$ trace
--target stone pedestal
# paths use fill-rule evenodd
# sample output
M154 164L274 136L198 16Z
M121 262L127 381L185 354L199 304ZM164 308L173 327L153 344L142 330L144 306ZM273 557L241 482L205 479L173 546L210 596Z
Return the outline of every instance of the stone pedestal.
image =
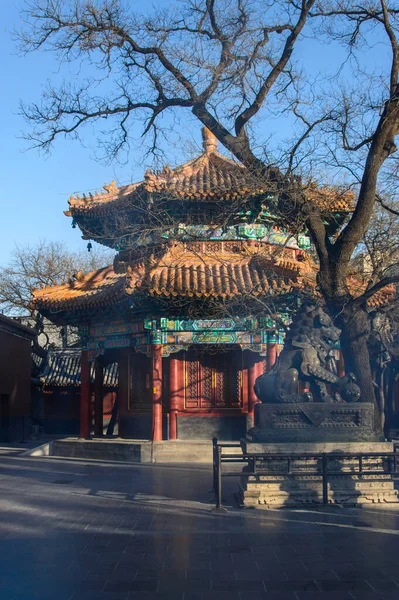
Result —
M254 412L254 427L247 432L247 440L254 442L299 442L328 442L383 441L383 436L375 434L374 419L374 406L370 403L306 403L284 404L256 404Z
M305 403L300 404L259 404L255 406L254 427L248 431L247 438L241 441L243 452L249 455L268 454L282 456L278 459L263 459L257 461L257 470L266 474L241 478L240 493L242 504L246 507L265 507L277 508L318 504L323 503L322 470L322 458L293 459L288 462L288 457L297 454L343 454L342 458L328 459L328 471L336 473L328 478L328 502L351 506L373 503L398 502L392 475L384 473L383 457L363 458L362 463L362 473L359 475L359 459L345 457L345 453L366 453L377 452L388 453L393 451L393 444L384 442L382 437L374 432L374 408L372 404L362 403L349 404L321 403ZM294 475L285 475L289 468ZM319 476L309 475L313 472L320 472ZM339 472L352 474L340 476Z
M242 450L249 455L265 453L284 456L280 459L258 461L257 469L268 474L241 478L239 491L243 507L272 508L279 508L319 504L323 503L322 480L321 476L306 475L310 472L322 471L322 459L311 458L291 461L291 472L300 472L295 475L274 475L273 472L287 470L288 463L284 455L319 453L351 453L392 452L394 446L389 442L305 443L252 443L242 439ZM328 503L352 506L374 503L398 502L397 492L394 488L392 476L383 472L383 460L377 456L362 460L362 474L357 474L359 466L358 459L343 458L328 461L328 471L353 473L353 475L330 475L328 485ZM368 475L367 471L380 471L381 474Z

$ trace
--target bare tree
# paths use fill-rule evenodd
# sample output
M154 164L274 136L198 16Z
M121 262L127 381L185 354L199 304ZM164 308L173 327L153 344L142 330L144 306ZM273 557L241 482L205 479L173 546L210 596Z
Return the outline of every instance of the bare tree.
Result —
M81 73L90 73L90 78L67 82L58 89L49 86L40 103L22 107L23 113L33 126L28 137L35 146L47 150L58 136L77 137L85 125L91 122L105 124L101 133L108 155L112 157L128 147L138 125L150 141L150 149L156 154L166 130L164 117L190 111L261 182L263 189L274 191L272 207L291 226L299 220L305 223L316 249L320 265L318 284L328 309L343 330L342 342L347 368L355 372L365 400L375 401L367 344L370 328L367 302L375 292L396 279L396 275L386 273L356 298L348 286L347 275L352 255L368 229L379 188L388 176L396 153L395 139L399 131L399 84L398 9L394 0L276 0L186 0L152 16L142 16L118 0L60 2L56 0L31 0L26 6L27 27L21 35L22 47L26 52L45 48L54 50L61 61L90 63ZM308 203L301 180L302 175L320 174L323 167L333 179L345 172L346 181L356 192L357 200L352 216L338 234L330 230L319 210ZM342 46L347 56L329 78L311 77L300 52L304 34ZM282 149L260 138L259 124L263 119L270 123L281 117L288 118L293 134ZM388 47L390 59L378 69L370 58L374 39Z
M9 316L16 317L36 329L39 337L38 344L35 345L36 351L41 355L41 348L45 348L50 344L60 345L63 338L67 339L66 330L54 325L47 320L38 319L38 315L32 305L32 290L61 283L72 279L83 269L88 271L103 267L106 260L110 262L113 252L95 249L92 253L71 252L64 243L41 240L34 246L15 246L11 254L9 263L4 267L0 268L0 310ZM76 335L70 330L69 340L76 339Z
M0 269L0 309L6 314L13 316L33 316L34 310L31 305L32 297L32 290L63 283L76 275L81 270L90 271L104 266L104 262L112 260L112 251L95 250L89 253L71 252L63 242L41 240L34 246L16 246L11 253L9 263L4 267Z

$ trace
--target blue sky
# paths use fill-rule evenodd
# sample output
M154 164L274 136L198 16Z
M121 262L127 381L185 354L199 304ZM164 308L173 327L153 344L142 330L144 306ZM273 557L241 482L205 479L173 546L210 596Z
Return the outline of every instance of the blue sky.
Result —
M67 199L72 193L100 189L102 185L116 179L119 184L140 180L149 164L141 163L140 151L132 152L128 164L103 165L95 160L92 148L84 147L77 142L62 140L57 141L51 154L43 156L36 151L27 149L27 144L20 136L26 125L18 112L19 100L31 101L39 100L40 93L47 80L52 78L58 69L53 54L41 52L22 57L18 55L10 32L21 25L20 6L23 1L5 0L2 4L2 16L0 30L1 79L3 83L2 106L0 113L0 129L1 133L0 156L1 171L0 184L0 266L7 263L10 252L15 244L35 244L39 239L62 240L73 250L84 249L87 243L80 238L79 229L71 229L71 220L64 216L63 211L67 209ZM312 43L305 43L301 52L309 53L315 71L325 69L337 48L319 47L316 53ZM182 125L181 135L190 142L200 141L200 126L195 127L192 121ZM173 165L184 158L183 153L177 149L172 149L169 162ZM154 4L159 4L161 0L157 0Z
M0 129L1 133L0 156L1 171L0 184L0 265L5 264L15 243L23 245L36 243L38 239L64 240L72 249L84 249L87 243L81 240L78 229L71 229L71 221L62 212L67 209L67 200L73 192L98 188L114 179L125 181L131 176L131 167L109 166L101 165L92 158L92 151L75 142L59 140L50 156L42 156L35 150L27 150L27 143L19 137L27 125L17 113L20 99L38 100L43 85L56 70L57 66L52 55L45 53L36 53L23 57L16 55L15 43L11 39L10 31L20 23L20 13L16 2L6 0L2 6L2 20L0 36L1 78L3 82L2 105L0 113Z
M3 88L0 115L1 142L0 147L0 266L7 264L14 245L33 245L40 239L64 241L72 250L85 250L88 242L81 239L79 230L71 228L71 220L62 213L68 209L67 199L74 193L98 190L104 185L115 179L119 185L142 180L145 170L152 165L149 159L144 163L139 149L130 155L128 164L102 164L95 159L93 148L89 146L96 138L88 139L87 148L75 141L58 139L50 155L44 155L35 150L29 150L27 142L21 138L22 132L27 130L27 125L18 111L20 101L37 101L47 81L57 76L58 66L54 56L46 51L23 56L19 55L11 31L21 28L21 9L24 0L3 0L1 9L0 40L0 71ZM200 126L196 129L185 126L185 138L200 144ZM170 163L174 164L185 161L185 155L177 149L171 152ZM165 4L169 0L156 0L155 4Z

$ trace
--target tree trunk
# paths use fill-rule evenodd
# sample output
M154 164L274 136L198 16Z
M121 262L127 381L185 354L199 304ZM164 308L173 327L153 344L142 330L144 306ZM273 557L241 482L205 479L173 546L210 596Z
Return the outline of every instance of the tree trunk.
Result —
M386 431L386 412L385 389L384 391L385 383L385 372L386 370L384 366L380 370L378 383L379 387L378 393L379 395L379 401L381 420L381 427L384 433L387 438Z
M375 415L376 429L381 430L381 418L375 392L371 369L369 352L367 344L370 332L370 327L368 314L364 309L349 302L344 307L337 310L338 306L331 306L332 312L335 313L335 321L342 331L340 340L344 358L346 374L352 373L356 376L357 382L361 389L361 401L373 403L375 407Z

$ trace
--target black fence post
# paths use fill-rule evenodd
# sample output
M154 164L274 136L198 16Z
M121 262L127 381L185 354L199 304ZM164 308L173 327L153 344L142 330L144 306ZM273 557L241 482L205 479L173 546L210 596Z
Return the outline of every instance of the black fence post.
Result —
M221 461L221 457L222 449L219 445L219 447L217 447L217 489L216 508L218 509L222 508L222 478Z
M216 484L216 507L211 512L218 513L227 513L227 509L224 508L222 504L222 447L215 444L214 447L215 451L216 465L216 478L215 476Z
M326 505L328 504L328 478L327 474L328 468L328 457L326 453L323 453L322 458L322 478L323 500L323 504Z
M217 438L212 438L212 442L213 462L213 489L216 496L217 493Z

